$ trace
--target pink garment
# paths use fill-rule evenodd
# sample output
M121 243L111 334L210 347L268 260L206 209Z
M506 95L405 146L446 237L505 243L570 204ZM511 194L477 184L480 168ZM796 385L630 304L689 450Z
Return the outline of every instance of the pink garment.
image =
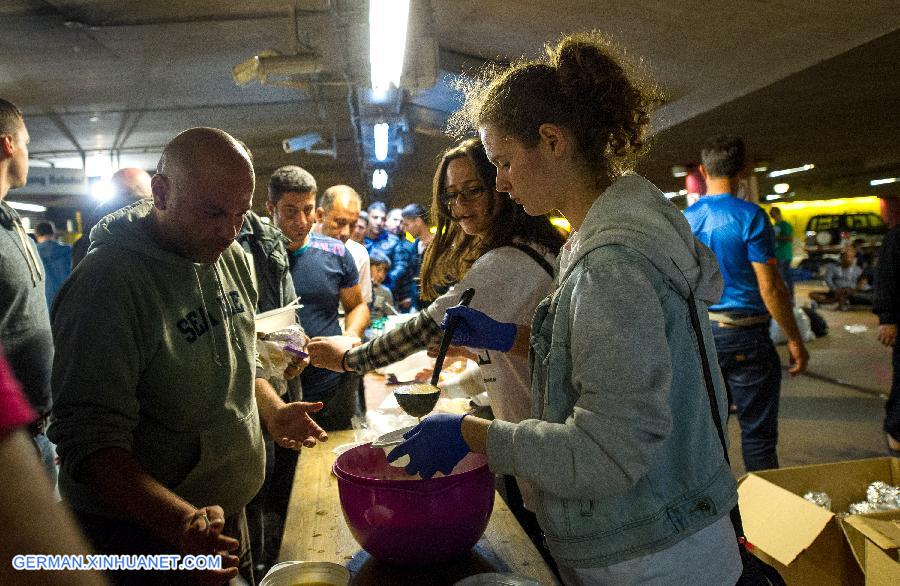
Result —
M20 386L13 373L0 348L0 436L4 436L11 432L32 422L37 416L22 393Z

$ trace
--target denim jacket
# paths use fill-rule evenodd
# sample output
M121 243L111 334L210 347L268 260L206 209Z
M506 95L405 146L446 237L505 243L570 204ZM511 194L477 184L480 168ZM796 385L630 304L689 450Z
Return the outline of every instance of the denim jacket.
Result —
M554 294L539 305L532 324L532 418L517 425L495 420L488 429L487 456L494 472L514 474L539 487L537 515L554 558L571 567L606 566L665 549L726 515L737 501L736 483L724 459L709 409L696 337L691 324L686 298L691 289L695 293L719 403L719 416L725 419L727 406L705 309L721 292L721 280L713 254L693 238L686 221L655 187L635 174L620 179L598 198L581 227L577 252L562 266L563 276Z

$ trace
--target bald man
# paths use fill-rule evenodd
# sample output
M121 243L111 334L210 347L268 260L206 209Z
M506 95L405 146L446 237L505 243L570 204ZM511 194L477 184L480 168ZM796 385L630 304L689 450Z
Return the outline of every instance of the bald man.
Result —
M120 169L111 177L110 182L113 187L113 194L110 199L98 205L88 216L82 230L82 235L72 248L72 270L76 267L88 252L90 243L90 231L102 217L137 201L152 198L151 181L151 175L142 169L129 167Z
M337 185L327 188L320 199L316 214L316 223L314 231L342 241L353 257L359 274L359 282L363 301L367 306L372 300L372 287L368 253L363 245L351 239L351 235L354 230L361 211L361 199L357 192L351 187L346 185Z
M97 551L106 554L220 554L223 569L210 571L207 577L220 582L240 574L253 583L243 510L263 482L264 453L260 421L281 446L296 448L328 439L307 413L320 409L322 404L283 403L268 383L256 376L254 310L257 300L246 258L235 238L250 207L255 182L253 167L245 151L228 133L212 128L195 128L177 135L165 148L152 181L152 197L104 217L93 230L92 250L61 290L52 317L57 344L52 383L55 402L50 433L61 457L60 487ZM172 583L178 573L149 574L149 582Z

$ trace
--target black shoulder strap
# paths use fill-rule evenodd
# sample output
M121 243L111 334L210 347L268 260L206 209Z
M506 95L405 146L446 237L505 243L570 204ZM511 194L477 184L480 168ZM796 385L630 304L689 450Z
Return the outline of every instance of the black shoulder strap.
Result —
M546 259L535 250L526 244L516 243L512 243L509 245L527 254L552 278L554 278L554 268Z
M717 431L723 451L724 459L730 466L723 424L719 415L713 382L700 321L693 292L689 288L688 304L692 325L696 335L707 394L713 421ZM745 538L739 506L735 505L730 514L735 533L741 548L745 548Z

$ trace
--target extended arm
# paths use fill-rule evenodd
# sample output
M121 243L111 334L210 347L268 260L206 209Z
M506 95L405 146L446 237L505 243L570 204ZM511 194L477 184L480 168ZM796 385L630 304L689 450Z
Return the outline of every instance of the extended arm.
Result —
M341 337L317 338L310 342L308 349L313 366L341 372L347 370L362 374L398 361L417 351L427 348L430 344L439 342L441 333L439 327L424 311L400 326L364 344L354 347L350 341Z
M766 307L788 339L787 343L792 365L788 372L792 375L798 375L806 370L809 358L808 353L793 315L793 309L786 285L774 265L754 262L752 264L759 286L761 296Z

